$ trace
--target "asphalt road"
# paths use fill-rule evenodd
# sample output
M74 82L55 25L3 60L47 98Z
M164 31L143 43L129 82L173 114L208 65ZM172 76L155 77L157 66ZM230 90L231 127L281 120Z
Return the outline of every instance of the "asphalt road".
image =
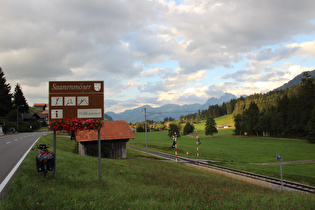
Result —
M17 164L25 154L30 148L45 132L34 132L30 133L22 133L9 135L5 135L0 137L0 183L3 184L3 182L10 173L11 171ZM35 159L34 162L34 171L36 171L35 164Z

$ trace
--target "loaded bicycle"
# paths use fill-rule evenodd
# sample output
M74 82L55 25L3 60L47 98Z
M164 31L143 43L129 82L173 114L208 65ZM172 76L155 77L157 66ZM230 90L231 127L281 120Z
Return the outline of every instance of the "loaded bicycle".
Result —
M37 171L39 172L43 172L43 175L45 178L48 171L53 171L55 162L55 157L54 153L51 152L47 149L51 147L51 145L41 144L39 145L38 145L34 148L40 149L40 151L37 155L36 157L36 161Z

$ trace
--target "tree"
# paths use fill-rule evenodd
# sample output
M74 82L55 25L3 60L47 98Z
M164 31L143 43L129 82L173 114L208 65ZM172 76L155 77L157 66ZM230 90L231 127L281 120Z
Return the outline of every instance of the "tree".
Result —
M315 143L315 108L314 106L311 116L311 118L308 124L308 131L307 140L311 143Z
M11 99L12 101L12 94L10 94L11 87L9 83L8 85L6 82L6 79L4 75L4 73L1 67L0 68L0 116L5 116L13 109L13 105Z
M179 138L180 134L180 126L178 124L174 123L170 123L169 126L168 132L168 136L171 137L176 133Z
M246 133L247 131L248 135L258 135L259 121L259 109L256 103L255 102L251 102L248 109L243 112L243 119L245 131Z
M206 122L205 129L205 135L211 135L211 137L212 137L214 133L218 133L218 131L216 127L216 123L214 119L215 118L209 117Z
M187 135L193 132L194 130L194 125L188 122L185 124L185 125L183 133L185 135Z
M234 116L235 129L234 132L235 135L240 135L244 134L244 128L242 120L242 115L240 114L238 114Z
M29 110L29 107L27 103L23 93L19 84L16 84L13 96L13 101L15 109L16 108L18 108L18 106L22 106L17 110L21 112L26 112L26 114Z
M197 114L195 119L195 123L198 124L202 121L201 120L200 114Z
M145 130L145 128L144 123L137 122L136 125L136 132L144 132Z

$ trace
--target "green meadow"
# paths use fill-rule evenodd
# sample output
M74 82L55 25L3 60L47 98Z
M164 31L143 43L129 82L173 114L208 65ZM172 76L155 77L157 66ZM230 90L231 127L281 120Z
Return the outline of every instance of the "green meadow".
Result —
M224 129L219 129L217 134L212 137L206 136L204 130L205 124L203 123L195 125L195 131L197 131L201 143L198 147L199 153L199 158L215 162L216 164L231 168L252 172L277 178L280 178L280 169L279 165L257 165L263 163L280 163L275 157L275 153L281 153L282 162L310 160L315 160L315 144L311 144L306 141L298 139L291 139L264 137L256 137L234 136L232 128ZM295 164L283 165L283 177L284 179L315 186L315 163L305 163L303 164ZM174 154L174 150L172 147L172 140L167 135L167 131L161 132L148 132L147 136L148 142L148 149L165 152L165 153ZM178 155L183 157L196 158L197 154L195 133L185 136L181 135L177 141L178 150ZM127 145L131 145L146 148L146 144L145 133L135 133L135 139L129 141ZM233 120L231 115L227 115L216 119L217 125L226 124L232 124Z
M81 156L76 153L76 143L64 135L57 135L57 177L53 179L53 172L49 172L45 179L41 173L36 172L35 159L37 152L32 149L27 156L4 198L0 203L0 209L157 209L279 209L314 209L315 203L315 196L292 192L288 192L268 189L235 180L219 175L200 170L178 163L163 160L159 158L127 148L127 159L102 159L102 180L98 180L98 159L94 157ZM302 140L255 137L234 136L232 128L219 130L212 138L204 134L204 122L194 126L201 141L199 148L200 159L205 159L219 165L279 178L280 176L279 165L255 165L259 163L278 163L275 157L275 153L281 153L283 161L315 160L314 145ZM315 163L297 164L283 165L283 175L285 179L315 186ZM148 132L148 149L173 154L172 141L167 135L167 131L161 132ZM178 155L191 158L196 158L196 144L195 133L179 137L177 142L178 148ZM136 139L132 139L126 144L146 148L145 133L135 133ZM233 124L233 116L227 115L216 119L217 124ZM52 135L42 136L38 143L52 144L53 139Z

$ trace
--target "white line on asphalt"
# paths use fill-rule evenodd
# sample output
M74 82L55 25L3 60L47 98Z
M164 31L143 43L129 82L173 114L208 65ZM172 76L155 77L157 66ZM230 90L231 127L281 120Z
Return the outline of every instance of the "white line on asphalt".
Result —
M41 137L38 137L38 138L23 156L11 171L3 181L0 185L0 194L4 188L10 180L16 171L24 160L31 149L39 139Z

